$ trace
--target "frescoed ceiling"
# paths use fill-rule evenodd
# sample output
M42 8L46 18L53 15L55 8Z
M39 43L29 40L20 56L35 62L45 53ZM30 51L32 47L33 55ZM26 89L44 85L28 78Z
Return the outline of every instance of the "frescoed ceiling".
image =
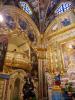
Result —
M75 2L74 0L1 0L4 5L11 5L12 4L18 7L21 7L20 2L26 2L28 4L27 8L28 12L30 9L32 12L31 16L30 14L31 17L34 21L38 27L41 32L44 32L45 31L47 27L54 18L55 17L53 13L58 4L63 1L63 2L66 1L70 1ZM29 6L30 8L31 9L28 8Z

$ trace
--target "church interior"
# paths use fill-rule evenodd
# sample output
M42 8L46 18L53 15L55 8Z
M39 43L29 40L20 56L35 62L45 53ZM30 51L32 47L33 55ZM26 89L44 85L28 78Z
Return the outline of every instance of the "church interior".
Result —
M0 0L0 100L75 100L75 0Z

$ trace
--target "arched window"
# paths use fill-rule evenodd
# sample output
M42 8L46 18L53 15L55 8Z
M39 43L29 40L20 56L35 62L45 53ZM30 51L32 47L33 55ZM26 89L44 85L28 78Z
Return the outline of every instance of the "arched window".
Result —
M58 15L70 9L71 9L72 3L68 1L68 2L61 3L59 7L55 10L55 13Z
M20 1L19 4L20 6L27 14L32 15L32 11L28 3L24 1Z

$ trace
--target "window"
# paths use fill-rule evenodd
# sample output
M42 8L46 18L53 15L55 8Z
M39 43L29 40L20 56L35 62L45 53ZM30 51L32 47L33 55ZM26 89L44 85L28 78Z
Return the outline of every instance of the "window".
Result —
M20 8L21 6L23 10L30 15L32 15L32 11L28 4L28 3L21 1L19 2Z
M62 13L70 9L72 5L72 3L70 2L65 2L61 4L55 11L55 12L57 15Z

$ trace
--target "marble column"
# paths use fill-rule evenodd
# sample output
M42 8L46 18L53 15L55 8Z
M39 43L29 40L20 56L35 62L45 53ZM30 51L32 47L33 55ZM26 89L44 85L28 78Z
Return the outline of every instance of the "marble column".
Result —
M46 50L43 48L39 48L37 49L38 53L37 51L38 57L38 70L39 84L39 100L44 100L44 77L45 63L45 58L46 60L45 54Z

